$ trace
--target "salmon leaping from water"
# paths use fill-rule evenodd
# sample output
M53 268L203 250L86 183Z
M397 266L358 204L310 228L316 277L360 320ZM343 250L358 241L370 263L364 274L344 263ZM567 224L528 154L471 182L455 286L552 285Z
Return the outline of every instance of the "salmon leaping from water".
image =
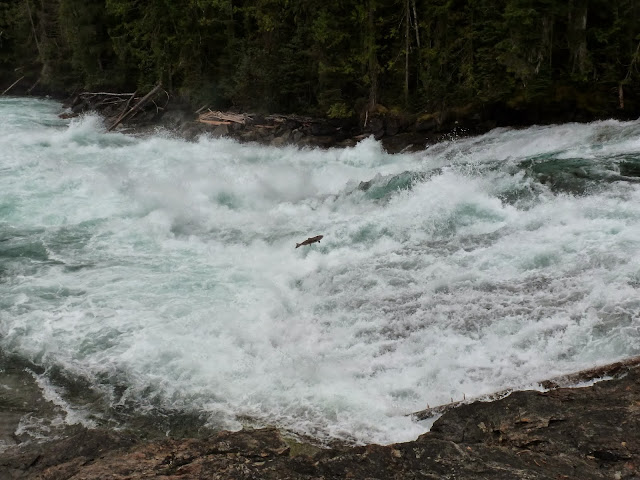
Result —
M323 237L323 235L319 235L317 236L308 238L308 239L300 243L296 243L296 249L301 246L308 245L310 245L314 243L319 243L320 241Z

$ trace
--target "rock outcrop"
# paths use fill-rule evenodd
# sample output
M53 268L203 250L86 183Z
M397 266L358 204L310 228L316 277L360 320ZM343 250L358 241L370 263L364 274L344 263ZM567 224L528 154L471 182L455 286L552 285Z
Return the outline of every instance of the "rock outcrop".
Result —
M618 371L618 378L599 382L584 388L559 388L547 391L519 391L499 400L461 405L447 412L435 422L431 431L414 441L384 446L376 445L322 449L302 445L287 439L277 430L272 428L234 432L222 432L207 439L166 439L146 441L137 440L132 434L83 429L63 439L12 447L5 451L0 460L0 479L76 480L105 479L274 479L442 479L640 479L640 369L636 363Z

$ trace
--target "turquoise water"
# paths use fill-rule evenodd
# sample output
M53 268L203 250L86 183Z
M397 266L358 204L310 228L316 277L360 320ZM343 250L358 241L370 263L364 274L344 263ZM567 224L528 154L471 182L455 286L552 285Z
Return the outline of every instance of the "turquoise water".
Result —
M98 117L60 120L61 106L54 101L2 98L0 106L0 348L42 366L41 382L61 399L70 398L59 372L83 385L100 399L91 416L109 415L109 409L133 412L194 412L216 429L269 424L319 440L388 443L413 439L430 427L413 421L405 414L455 399L531 384L553 376L640 353L640 122L607 122L496 130L479 137L444 142L419 153L388 155L370 138L353 148L324 150L266 147L204 137L190 143L161 132L145 139L107 132ZM322 233L322 243L295 250L295 243Z

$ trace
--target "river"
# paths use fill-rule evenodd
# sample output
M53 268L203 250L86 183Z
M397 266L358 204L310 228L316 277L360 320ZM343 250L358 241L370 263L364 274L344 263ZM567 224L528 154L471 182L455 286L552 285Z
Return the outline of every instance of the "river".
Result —
M270 425L323 442L387 443L411 440L429 429L429 422L414 422L407 414L427 407L510 388L530 386L546 378L640 354L640 122L611 121L496 130L474 138L453 138L417 153L388 155L373 138L347 149L276 148L203 137L191 143L162 132L143 138L108 132L95 115L63 121L57 116L63 108L55 101L2 97L0 109L0 349L38 366L38 383L67 408L69 419L99 422L124 409L130 413L191 413L213 428L239 429L244 425ZM325 235L321 242L296 249L295 244L314 235ZM77 404L79 384L85 389L82 409Z

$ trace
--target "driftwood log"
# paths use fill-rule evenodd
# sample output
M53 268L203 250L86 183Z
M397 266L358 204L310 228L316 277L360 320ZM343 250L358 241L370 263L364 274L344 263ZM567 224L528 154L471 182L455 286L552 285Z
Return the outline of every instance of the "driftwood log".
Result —
M198 120L199 122L213 125L228 125L234 123L244 125L252 118L248 115L244 114L237 114L229 112L212 111L209 108L208 111L199 115Z
M631 368L640 366L640 355L621 361L580 371L575 373L555 377L538 383L543 389L551 390L559 388L575 386L581 383L609 377L614 378L622 376ZM427 408L423 410L409 414L412 417L417 420L422 420L442 414L461 405L470 403L476 401L493 401L507 396L517 390L515 389L509 389L489 394L474 398L464 399L460 401L455 401L445 404Z

